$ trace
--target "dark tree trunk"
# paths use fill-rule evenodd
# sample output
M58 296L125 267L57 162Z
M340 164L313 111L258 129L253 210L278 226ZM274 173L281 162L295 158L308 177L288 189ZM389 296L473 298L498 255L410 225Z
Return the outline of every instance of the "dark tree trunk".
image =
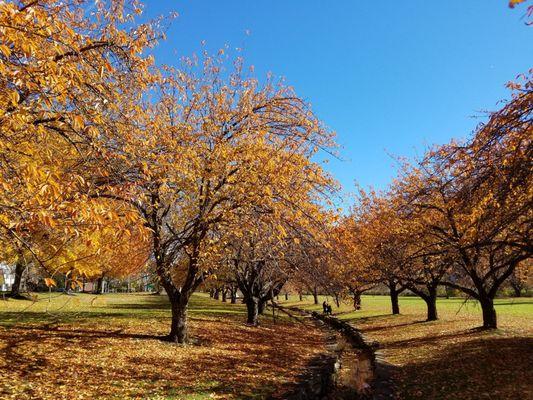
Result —
M247 296L246 298L247 316L247 323L251 325L256 326L258 325L259 299L257 297L251 296Z
M16 263L15 270L15 277L11 290L10 297L17 298L21 297L21 289L22 279L26 266L24 263L20 261Z
M340 306L340 300L339 295L338 293L334 293L335 302L338 309Z
M357 291L355 291L353 296L354 304L354 309L357 310L361 309L361 292Z
M261 315L263 315L265 310L267 300L262 299L258 301L258 313Z
M522 289L520 285L512 282L511 280L511 286L513 289L515 297L521 297L521 289Z
M222 293L222 302L227 302L227 289L225 288L223 288Z
M285 300L288 301L289 299L289 294L287 293L285 293Z
M219 300L220 298L220 289L218 288L216 288L214 294L214 298L215 300Z
M492 298L484 297L480 300L480 304L482 308L483 320L483 328L488 329L497 329L497 317Z
M319 304L318 296L318 292L317 287L314 287L312 292L313 294L314 304L317 305Z
M399 292L396 288L396 283L391 283L389 286L391 302L392 310L392 314L395 315L400 314L399 303Z
M95 292L95 294L103 294L104 287L103 286L104 280L103 275L101 278L100 276L97 280Z
M426 303L427 307L427 321L434 321L438 319L437 309L436 305L437 297L437 288L435 287L429 287L428 290L428 294L424 299Z
M188 302L180 295L169 295L169 299L171 303L172 318L171 323L171 329L167 339L171 342L182 344L188 342L187 315L187 310Z
M237 290L236 288L232 288L231 291L231 304L236 304L237 298Z

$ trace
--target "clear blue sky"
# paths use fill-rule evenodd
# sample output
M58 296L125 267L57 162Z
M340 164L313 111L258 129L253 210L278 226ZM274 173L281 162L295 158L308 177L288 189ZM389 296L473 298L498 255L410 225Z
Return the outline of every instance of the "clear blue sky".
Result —
M316 113L337 135L344 161L331 161L326 168L351 192L355 179L364 186L385 187L394 175L394 162L388 154L411 157L422 152L425 146L467 136L479 121L480 110L496 110L498 101L509 96L505 83L533 66L533 27L526 27L522 18L527 4L512 10L507 7L507 0L384 0L380 1L348 0L341 1L295 0L261 1L239 0L145 0L145 14L151 17L174 10L180 14L169 29L167 41L160 44L155 54L159 62L178 65L178 57L201 52L201 41L205 40L209 49L214 51L228 44L233 47L245 47L244 56L248 64L254 65L260 78L270 71L285 78L303 98L311 102Z

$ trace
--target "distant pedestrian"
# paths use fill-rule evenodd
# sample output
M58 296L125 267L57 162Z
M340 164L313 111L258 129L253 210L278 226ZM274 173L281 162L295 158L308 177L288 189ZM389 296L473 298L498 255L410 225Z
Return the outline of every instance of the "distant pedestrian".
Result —
M326 314L327 314L328 306L327 302L325 300L322 305L323 305L323 313Z
M326 313L328 315L332 315L332 309L331 305L327 304L327 308Z

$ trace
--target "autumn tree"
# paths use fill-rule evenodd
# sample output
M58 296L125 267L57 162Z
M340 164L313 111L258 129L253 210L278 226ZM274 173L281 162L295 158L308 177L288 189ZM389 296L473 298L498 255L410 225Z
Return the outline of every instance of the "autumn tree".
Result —
M79 243L80 237L107 236L107 233L97 231L120 221L129 210L89 197L88 179L106 162L104 147L114 140L115 125L128 120L124 110L118 107L123 97L136 98L142 96L143 84L150 79L147 69L153 61L142 52L155 41L156 35L150 24L137 25L132 17L141 9L134 1L103 1L94 3L90 1L63 2L50 0L1 2L0 9L0 154L0 239L9 247L35 264L46 271L53 271L66 262L55 258L70 252L68 265L85 275L93 272L93 264L77 262L85 256L72 254L73 249L85 253L95 251L94 247ZM113 241L102 241L98 250L113 252Z
M353 301L353 306L356 311L362 307L361 298L363 293L375 287L379 281L379 275L372 265L372 255L368 253L369 247L363 244L364 236L363 230L363 225L354 207L349 214L339 219L330 231L328 236L331 243L331 256L328 264L329 274L335 276L337 280L343 284L345 293L351 297Z
M509 284L513 290L515 297L521 297L524 290L527 291L530 286L532 267L531 269L532 259L530 258L519 263L513 272L509 280Z
M276 214L294 202L301 204L298 196L307 201L312 201L329 182L310 158L319 148L331 146L331 136L311 112L306 104L287 87L270 79L263 85L245 75L239 60L232 71L226 71L223 55L216 57L204 57L200 68L194 60L187 60L182 70L164 70L162 84L157 86L156 102L149 101L137 109L137 126L126 134L111 150L115 156L109 161L107 175L95 179L103 187L99 196L127 203L136 208L150 231L152 254L156 271L171 303L172 319L169 340L183 344L187 339L187 306L192 292L214 272L224 256L225 240L243 209ZM312 179L293 181L286 171L303 171Z
M240 290L243 294L247 310L247 324L258 325L258 315L263 313L266 303L278 295L290 276L290 265L283 259L282 242L276 241L272 244L267 235L272 233L266 230L254 234L250 234L240 240L233 243L234 250L231 257L231 261L236 281Z
M419 167L415 168L402 186L402 190L410 199L411 206L417 209L430 243L428 254L445 256L452 259L453 270L442 283L448 286L458 289L480 302L483 313L483 327L495 328L497 324L493 301L501 285L508 279L519 264L531 257L531 223L532 197L531 138L532 124L531 120L532 100L531 81L527 80L517 91L512 100L499 111L491 114L487 123L480 126L471 140L463 145L453 143L430 152Z

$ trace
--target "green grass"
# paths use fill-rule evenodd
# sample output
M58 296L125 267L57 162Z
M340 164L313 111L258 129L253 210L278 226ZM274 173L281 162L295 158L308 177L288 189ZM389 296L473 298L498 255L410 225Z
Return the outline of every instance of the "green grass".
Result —
M347 320L380 316L391 314L391 305L389 296L373 295L362 296L362 309L355 312L349 299L341 303L341 307L337 308L332 297L326 296L319 296L319 305L314 305L312 296L307 295L301 303L297 296L290 296L287 302L283 296L278 299L281 304L297 306L309 310L322 311L322 303L325 299L332 305L334 314L338 314L339 318ZM438 312L445 316L455 316L472 318L481 320L481 309L478 302L458 297L448 299L439 297L437 301ZM497 298L494 303L497 314L505 320L507 316L523 317L533 322L533 298L529 297L525 298ZM426 304L421 298L413 296L400 296L400 310L402 314L411 315L423 315L426 311Z
M29 322L43 322L59 318L64 322L98 318L127 319L133 317L141 319L168 316L170 306L165 295L112 293L101 295L78 293L74 295L67 295L60 293L39 293L31 295L33 300L16 300L5 298L0 300L0 324L5 326L22 321ZM242 304L232 304L212 301L206 293L195 293L190 300L189 315L194 317L232 314L245 316L246 312Z

